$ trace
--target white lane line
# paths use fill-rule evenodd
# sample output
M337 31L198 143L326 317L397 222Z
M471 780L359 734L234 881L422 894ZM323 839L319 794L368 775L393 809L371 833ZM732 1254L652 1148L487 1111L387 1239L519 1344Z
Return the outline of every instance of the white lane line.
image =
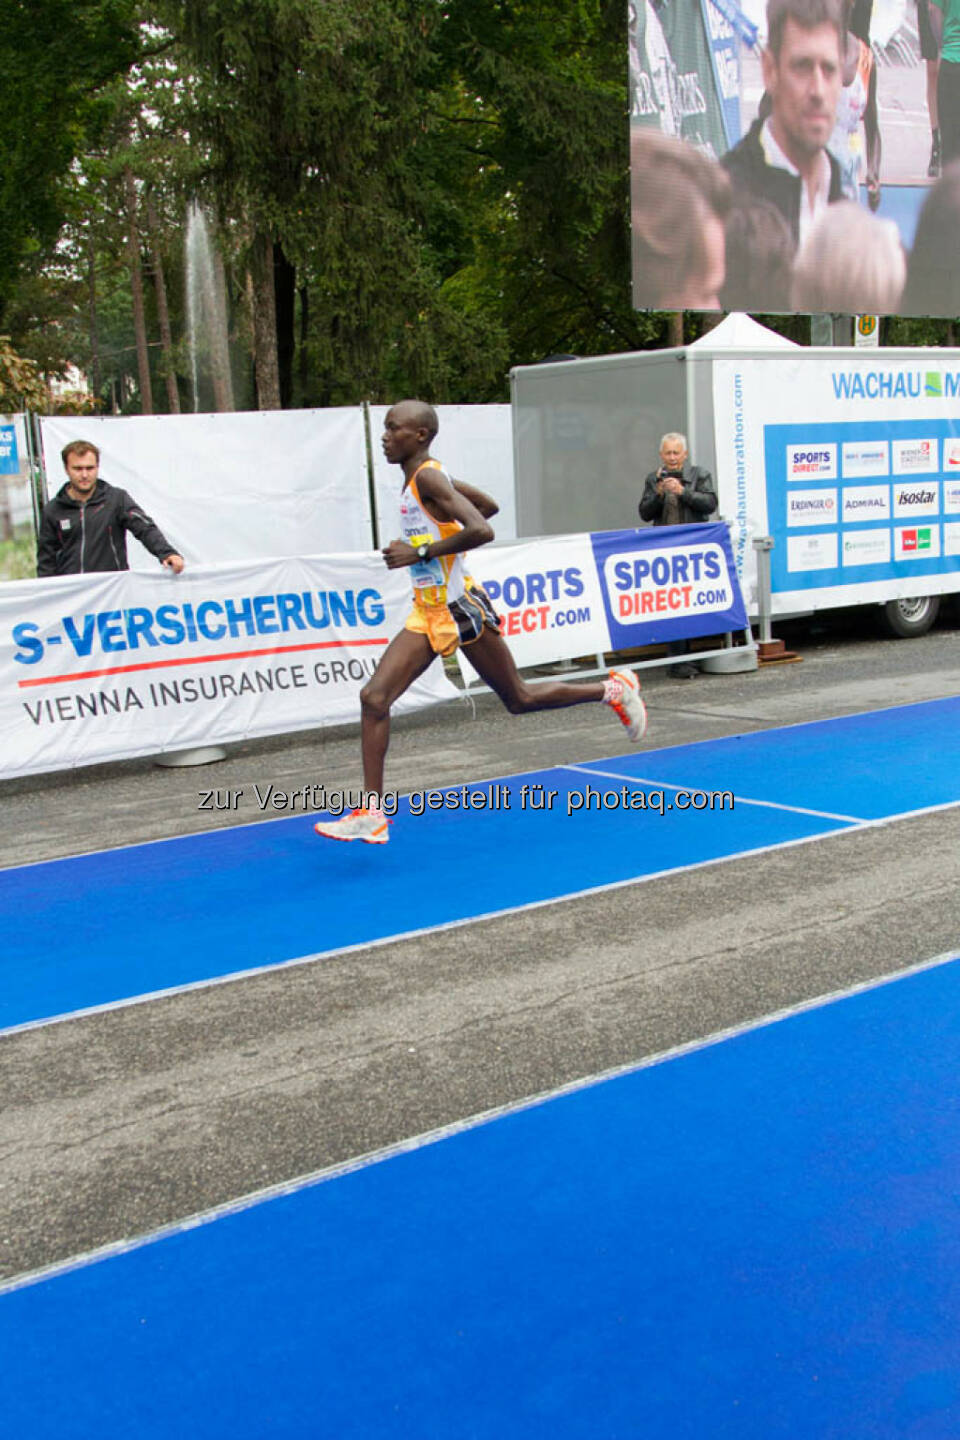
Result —
M902 980L957 961L957 952L947 952L879 977L809 999L652 1055L638 1062L627 1063L538 1094L491 1109L334 1165L258 1190L141 1235L110 1244L0 1282L0 1297L181 1234L281 1197L285 1197L434 1144L451 1137L626 1076L670 1062L866 992L878 990Z
M17 871L59 864L66 860L78 860L119 851L157 845L172 845L209 835L218 835L230 830L238 830L269 822L292 822L318 816L322 812L311 810L288 815L262 815L257 819L244 822L207 827L183 834L129 842L13 865L0 864L0 876L7 871ZM875 715L954 702L960 705L960 695L934 696L920 701L907 701L811 720L798 721L696 741L685 742L656 748L658 755L715 744L723 740L746 738L761 734L772 734L835 723L855 722ZM552 770L565 767L550 766L531 769L506 776L499 775L466 782L451 782L411 792L420 794L429 789L441 791L463 788L476 788L499 781L503 783L531 774L545 774ZM357 790L358 786L335 787L331 794Z
M840 835L859 833L862 827L848 826L822 831L806 836L660 870L516 905L355 943L203 979L20 1023L0 1029L0 1040L8 1036L193 992L257 977L290 968L374 949L593 896L736 860L750 858Z
M960 807L957 800L816 832L808 836L792 839L632 877L509 907L330 949L141 994L0 1028L0 1043L6 1037L51 1025L64 1023L265 975L286 969L350 955L510 916L647 883L651 881L801 846L825 839L859 834L866 831Z
M597 769L573 764L556 767L561 770L568 770L648 786L655 789L707 795L727 792L710 791L701 786L678 785L656 779ZM878 823L865 818L839 814L778 802L750 798L734 793L735 804L749 805L833 820L862 827ZM695 812L697 807L688 807Z

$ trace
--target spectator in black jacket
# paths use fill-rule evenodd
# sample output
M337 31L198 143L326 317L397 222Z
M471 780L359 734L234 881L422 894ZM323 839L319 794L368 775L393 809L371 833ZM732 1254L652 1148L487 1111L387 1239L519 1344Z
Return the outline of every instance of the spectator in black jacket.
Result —
M152 520L138 506L128 493L99 478L100 451L90 442L79 440L68 443L61 453L68 479L56 496L45 505L41 518L38 546L37 575L42 576L129 570L125 533L129 530L163 565L179 575L185 563Z
M660 447L660 466L646 477L643 494L639 504L640 518L655 525L674 525L706 522L717 509L718 503L710 472L689 462L686 437L676 431L663 435ZM699 672L698 667L687 661L681 661L671 667L670 674L677 679L693 679ZM689 654L689 640L683 639L669 642L667 652L675 657Z
M759 117L740 142L721 159L732 180L735 198L743 193L773 203L783 214L797 249L826 207L844 197L840 167L827 148L834 128L842 80L842 50L846 40L842 0L768 0L768 42L762 58L763 77L771 111L767 118Z

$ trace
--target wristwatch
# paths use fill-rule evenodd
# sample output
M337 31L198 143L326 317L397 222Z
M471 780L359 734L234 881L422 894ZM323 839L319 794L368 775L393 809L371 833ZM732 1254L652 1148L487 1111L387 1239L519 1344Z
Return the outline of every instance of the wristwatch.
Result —
M429 548L431 548L428 541L417 546L416 551L417 559L420 561L425 561L428 557Z

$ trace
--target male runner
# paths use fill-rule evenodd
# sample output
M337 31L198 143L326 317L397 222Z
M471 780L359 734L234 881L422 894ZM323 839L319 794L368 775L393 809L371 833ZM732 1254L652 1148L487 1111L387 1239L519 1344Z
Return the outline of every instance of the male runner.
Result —
M383 794L384 762L388 744L391 706L438 656L452 655L461 644L473 666L513 715L598 701L609 705L627 728L630 740L640 740L646 729L646 713L635 674L613 671L607 681L587 684L547 683L527 687L500 633L497 617L485 592L465 575L462 554L492 540L494 532L470 497L470 487L456 489L439 463L430 456L430 445L439 428L435 409L424 402L408 400L393 406L386 415L382 445L387 461L403 466L404 482L401 498L401 539L393 540L382 552L389 569L410 567L414 593L412 610L404 628L391 642L361 694L362 717L361 736L365 798L378 803ZM333 821L317 822L316 833L336 839L384 843L389 839L388 822L378 804Z

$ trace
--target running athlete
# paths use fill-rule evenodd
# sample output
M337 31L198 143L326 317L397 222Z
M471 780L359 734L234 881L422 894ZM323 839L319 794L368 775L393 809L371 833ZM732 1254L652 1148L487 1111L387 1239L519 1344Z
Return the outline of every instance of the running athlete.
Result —
M498 619L485 592L465 574L462 554L492 540L494 532L470 496L470 487L455 488L442 466L429 453L439 426L435 410L424 402L408 400L393 406L386 415L382 445L387 461L403 466L404 478L400 509L402 538L391 541L382 552L388 569L411 568L413 606L404 628L391 642L361 694L361 739L365 798L377 802L383 795L384 763L389 740L390 707L438 656L452 655L461 644L473 666L513 715L600 701L611 707L635 742L641 739L646 729L646 714L635 673L615 670L605 682L574 684L557 682L526 686L500 633ZM317 822L315 832L334 839L384 843L389 839L388 821L376 802L337 820Z

